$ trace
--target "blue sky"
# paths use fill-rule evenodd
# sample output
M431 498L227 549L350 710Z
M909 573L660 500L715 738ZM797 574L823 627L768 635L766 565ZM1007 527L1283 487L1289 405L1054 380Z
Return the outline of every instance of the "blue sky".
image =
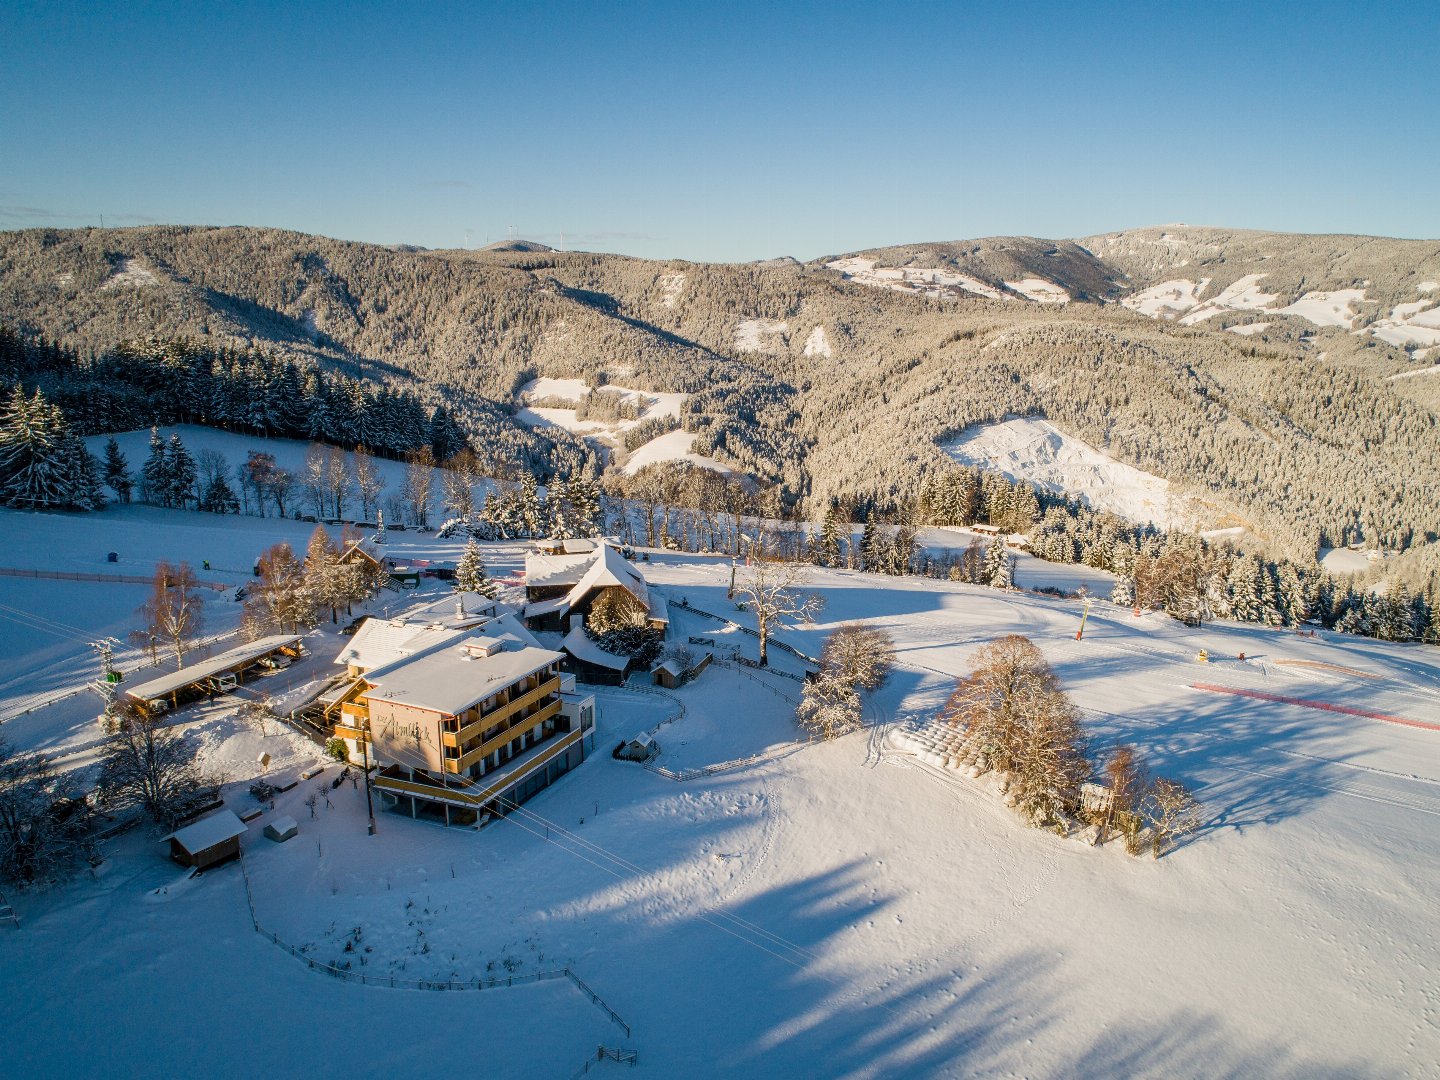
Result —
M170 4L0 3L0 228L161 222L276 226L358 240L452 248L517 234L579 248L701 260L742 260L788 254L803 258L885 244L1017 233L1053 237L1175 222L1440 238L1440 6L1428 3L1356 5L896 4Z

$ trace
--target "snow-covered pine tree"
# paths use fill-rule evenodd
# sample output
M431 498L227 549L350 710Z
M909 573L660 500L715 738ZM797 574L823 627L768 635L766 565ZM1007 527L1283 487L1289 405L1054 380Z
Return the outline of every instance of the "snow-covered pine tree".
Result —
M81 437L75 433L67 431L61 438L59 449L62 473L68 490L68 500L66 505L83 510L102 510L106 502L99 474L101 464L89 451Z
M196 498L195 486L198 473L194 459L183 443L178 432L172 432L167 447L166 454L169 484L169 496L165 504L183 509Z
M468 541L457 565L455 583L457 591L478 593L493 600L498 594L501 588L488 574L484 565L482 549L473 537Z
M37 389L33 397L27 399L21 387L16 386L10 395L0 427L0 501L7 505L34 508L68 507L89 509L99 486L94 482L93 460L77 437L70 435L61 412ZM89 477L85 475L85 462L91 462Z
M1001 540L996 539L987 547L983 573L986 584L993 588L1008 589L1013 586L1013 560Z
M167 501L171 491L170 472L165 443L162 439L157 428L151 427L149 444L150 453L141 470L141 490L143 500L158 505L169 505Z
M842 544L848 532L847 524L841 522L837 505L833 500L828 506L821 527L817 549L818 560L821 565L829 567L841 567L845 565Z
M120 502L129 504L133 489L133 480L130 474L128 462L116 439L112 436L106 443L103 467L103 482L110 487Z
M1234 619L1245 622L1260 622L1263 612L1261 601L1261 570L1258 558L1248 554L1235 559L1230 569L1227 582L1230 610Z

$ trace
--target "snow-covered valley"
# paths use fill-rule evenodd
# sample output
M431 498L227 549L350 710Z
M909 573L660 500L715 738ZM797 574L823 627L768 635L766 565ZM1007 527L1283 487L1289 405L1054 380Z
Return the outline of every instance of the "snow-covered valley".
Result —
M1431 900L1440 881L1440 659L1434 649L1217 622L1198 629L1098 602L1079 641L1080 602L929 580L814 569L810 584L826 601L815 622L782 628L779 637L811 655L837 625L856 620L885 629L896 642L896 672L866 703L867 730L824 744L796 743L792 678L717 664L677 692L601 687L598 753L516 814L474 832L383 813L368 837L363 788L334 788L310 817L307 784L279 797L242 840L257 921L314 960L407 979L498 981L567 965L630 1027L628 1034L565 979L442 993L346 983L319 973L253 930L242 871L233 864L185 880L144 827L106 844L100 870L52 891L12 895L22 928L0 928L0 995L8 1004L7 1067L24 1077L84 1077L140 1067L152 1074L252 1075L255 1067L390 1076L444 1066L453 1055L425 1035L461 1029L482 1052L487 1076L569 1077L599 1045L637 1048L640 1067L660 1076L973 1076L1426 1075L1440 1057L1440 945L1430 929ZM1157 861L1029 829L984 786L886 738L890 730L929 721L987 640L1023 632L1045 652L1098 749L1125 740L1201 795L1205 825L1187 844ZM14 566L105 569L105 551L119 549L127 572L142 573L158 559L211 560L217 580L243 582L254 553L278 538L301 544L312 525L131 506L83 516L0 511ZM0 688L0 708L81 664L84 635L123 632L136 586L0 578L0 603L51 626L7 631L13 676ZM726 599L729 559L653 551L643 572L670 599L674 637L704 636L753 658L755 640L698 612L751 620ZM228 778L227 802L244 809L261 749L284 771L319 759L319 747L291 733L262 734L235 721L232 699L178 716ZM88 694L0 723L0 735L79 766L97 733ZM649 729L662 746L656 765L676 771L736 763L685 783L608 756L614 742ZM327 623L306 639L311 658L271 680L277 694L327 672L343 641ZM403 532L387 539L397 556L454 559L461 541ZM523 544L485 544L486 563L501 581L517 581ZM298 840L274 845L259 830L287 812L301 824ZM777 651L775 667L796 675L800 662ZM229 600L206 600L218 629Z

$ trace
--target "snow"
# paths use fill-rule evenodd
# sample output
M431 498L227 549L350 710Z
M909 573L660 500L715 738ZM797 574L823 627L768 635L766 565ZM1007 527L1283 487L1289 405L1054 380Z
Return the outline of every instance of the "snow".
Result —
M1326 570L1334 574L1345 574L1364 573L1370 570L1373 564L1383 558L1379 551L1365 551L1342 547L1340 548L1321 548L1319 554L1319 563Z
M198 458L202 451L213 450L225 457L229 465L228 478L238 497L241 491L234 470L246 461L251 451L273 454L278 466L292 473L298 480L291 502L303 512L313 513L314 508L302 489L306 454L312 444L296 440L280 439L231 432L195 425L178 425L159 428L161 438L166 441L172 433L178 434L192 457ZM381 510L403 490L408 466L405 462L372 456L371 461L382 486L378 499ZM138 474L150 453L148 429L114 434L133 474ZM102 460L109 435L96 435L85 438L86 446ZM347 516L358 518L361 512L358 496L352 494L346 508ZM488 482L480 481L475 488L480 501L488 489ZM345 456L353 479L353 456L346 452ZM436 479L442 470L431 470Z
M669 308L674 308L683 291L686 281L686 275L682 272L659 275L656 283L661 291L660 305Z
M1257 284L1266 274L1258 273L1244 276L1224 289L1214 298L1203 303L1178 320L1183 325L1192 325L1227 310L1270 310L1269 305L1276 299L1277 295L1262 293Z
M425 1034L461 1031L489 1076L573 1076L598 1045L634 1047L653 1076L988 1076L1409 1075L1440 1059L1440 1033L1432 1022L1440 948L1431 924L1440 874L1440 734L1300 702L1440 722L1440 653L1430 648L1216 622L1197 629L1098 601L1078 642L1080 603L937 581L814 569L809 584L826 602L814 623L779 627L776 637L811 655L838 625L857 620L885 629L896 643L897 670L866 703L867 730L824 745L795 740L796 658L772 649L772 672L713 664L695 681L661 694L639 675L630 687L596 690L598 736L588 761L513 813L475 832L382 812L369 836L363 785L328 786L311 817L312 782L283 793L242 839L258 922L305 953L299 960L253 931L240 865L183 878L145 827L104 844L99 871L48 893L10 894L23 928L4 932L7 1070L37 1080L117 1074L253 1076L258 1062L288 1074L407 1075L453 1046ZM1201 796L1206 824L1185 846L1157 861L1023 827L988 787L885 738L892 726L922 731L984 643L1003 633L1026 633L1046 654L1099 750L1125 740ZM101 530L145 552L138 533L175 560L205 549L245 567L249 551L304 528L297 523L126 508L92 516L0 513L17 558L87 561ZM265 737L235 721L233 700L179 712L209 767L228 770L227 809L245 810L262 748L286 774L318 760L318 746L286 730ZM754 628L753 618L726 600L729 559L658 552L644 570L672 598ZM387 979L499 979L569 966L633 1028L628 1036L567 980L440 993L346 983L307 968L306 958ZM676 637L707 636L754 659L755 639L672 603ZM701 771L683 782L608 755L617 742L649 731L663 749L657 767ZM3 602L48 618L61 609L35 580L0 579ZM61 736L79 723L58 706L2 725ZM301 665L327 669L342 640L327 625ZM484 553L493 573L513 573L525 546L492 543ZM461 541L395 535L416 556L459 552ZM288 815L304 832L283 846L261 840L264 824ZM1197 682L1270 695L1271 700L1198 691Z
M1301 316L1319 327L1332 326L1350 329L1359 313L1355 306L1366 301L1364 288L1339 290L1330 292L1307 292L1296 301L1285 307L1274 309L1276 313Z
M157 284L157 276L135 258L125 257L120 259L113 273L99 288L104 291L127 287L136 288Z
M602 390L618 394L637 407L638 419L611 422L577 419L577 409L521 407L515 415L520 422L536 427L559 427L583 436L590 436L612 452L619 452L625 432L642 422L653 419L679 419L687 395L683 393L652 392L608 383ZM577 405L592 389L581 379L560 379L543 377L526 384L520 391L521 400L530 402L551 399L570 401ZM681 457L701 463L711 460L687 453L694 436L677 431L650 441L637 448L629 460L643 454L645 462L677 459ZM684 448L678 448L679 439L673 436L684 436ZM724 471L730 471L716 462L711 466Z
M1209 283L1209 279L1203 279L1199 283L1185 279L1177 279L1160 283L1126 297L1120 302L1126 307L1153 318L1170 317L1190 310L1200 303L1199 297Z
M529 399L543 399L552 398L579 403L590 390L582 379L561 379L542 377L527 384L521 390L522 397Z
M622 471L627 475L633 474L647 465L670 461L687 461L698 466L726 474L732 471L730 467L713 458L691 452L690 448L695 438L695 433L677 430L648 441L640 446L628 457Z
M734 330L734 347L737 352L763 352L770 353L782 351L785 346L785 335L788 330L788 323L783 321L759 318L744 319L737 323Z
M823 357L827 359L833 357L832 348L823 325L817 325L806 338L803 349L803 355L807 357Z
M198 853L224 841L243 835L247 832L246 827L231 810L220 810L194 823L167 835L162 839L178 841L188 852Z
M1435 306L1435 301L1422 300L1395 305L1388 318L1377 320L1371 328L1371 332L1378 338L1398 347L1429 346L1440 344L1440 306ZM1418 286L1418 291L1428 294L1436 283L1426 281Z
M1004 285L1031 300L1040 303L1066 304L1072 299L1063 288L1052 282L1033 277L1027 277L1014 282L1006 281Z
M1398 373L1389 377L1390 381L1421 376L1435 375L1434 374L1440 373L1440 364L1435 366Z
M917 292L928 296L939 297L949 291L959 290L995 300L1014 300L1012 296L969 276L945 270L919 267L885 268L877 267L876 260L857 257L849 257L826 263L827 268L839 271L846 279L863 285L903 292Z
M1141 523L1152 522L1163 527L1183 523L1189 511L1186 501L1172 494L1169 482L1118 461L1040 418L1016 418L967 430L955 441L942 447L956 462L998 470L1013 480L1024 480L1053 493L1072 493L1086 504Z
M1254 334L1260 333L1269 328L1272 324L1269 322L1255 322L1227 327L1226 329L1241 336L1250 336Z
M1435 291L1440 288L1440 283L1432 281L1421 282L1417 286L1417 290L1427 294Z

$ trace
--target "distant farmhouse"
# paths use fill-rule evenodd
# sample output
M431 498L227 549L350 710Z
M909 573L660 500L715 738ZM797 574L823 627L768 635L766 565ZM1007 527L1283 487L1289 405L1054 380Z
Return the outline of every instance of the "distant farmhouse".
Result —
M470 825L508 812L582 762L594 745L595 702L592 694L577 692L574 676L560 672L565 654L541 647L516 617L514 609L473 593L460 593L392 619L368 619L335 658L351 679L325 698L325 710L355 760L371 757L379 766L374 783L386 807L415 816L439 817L447 824Z

